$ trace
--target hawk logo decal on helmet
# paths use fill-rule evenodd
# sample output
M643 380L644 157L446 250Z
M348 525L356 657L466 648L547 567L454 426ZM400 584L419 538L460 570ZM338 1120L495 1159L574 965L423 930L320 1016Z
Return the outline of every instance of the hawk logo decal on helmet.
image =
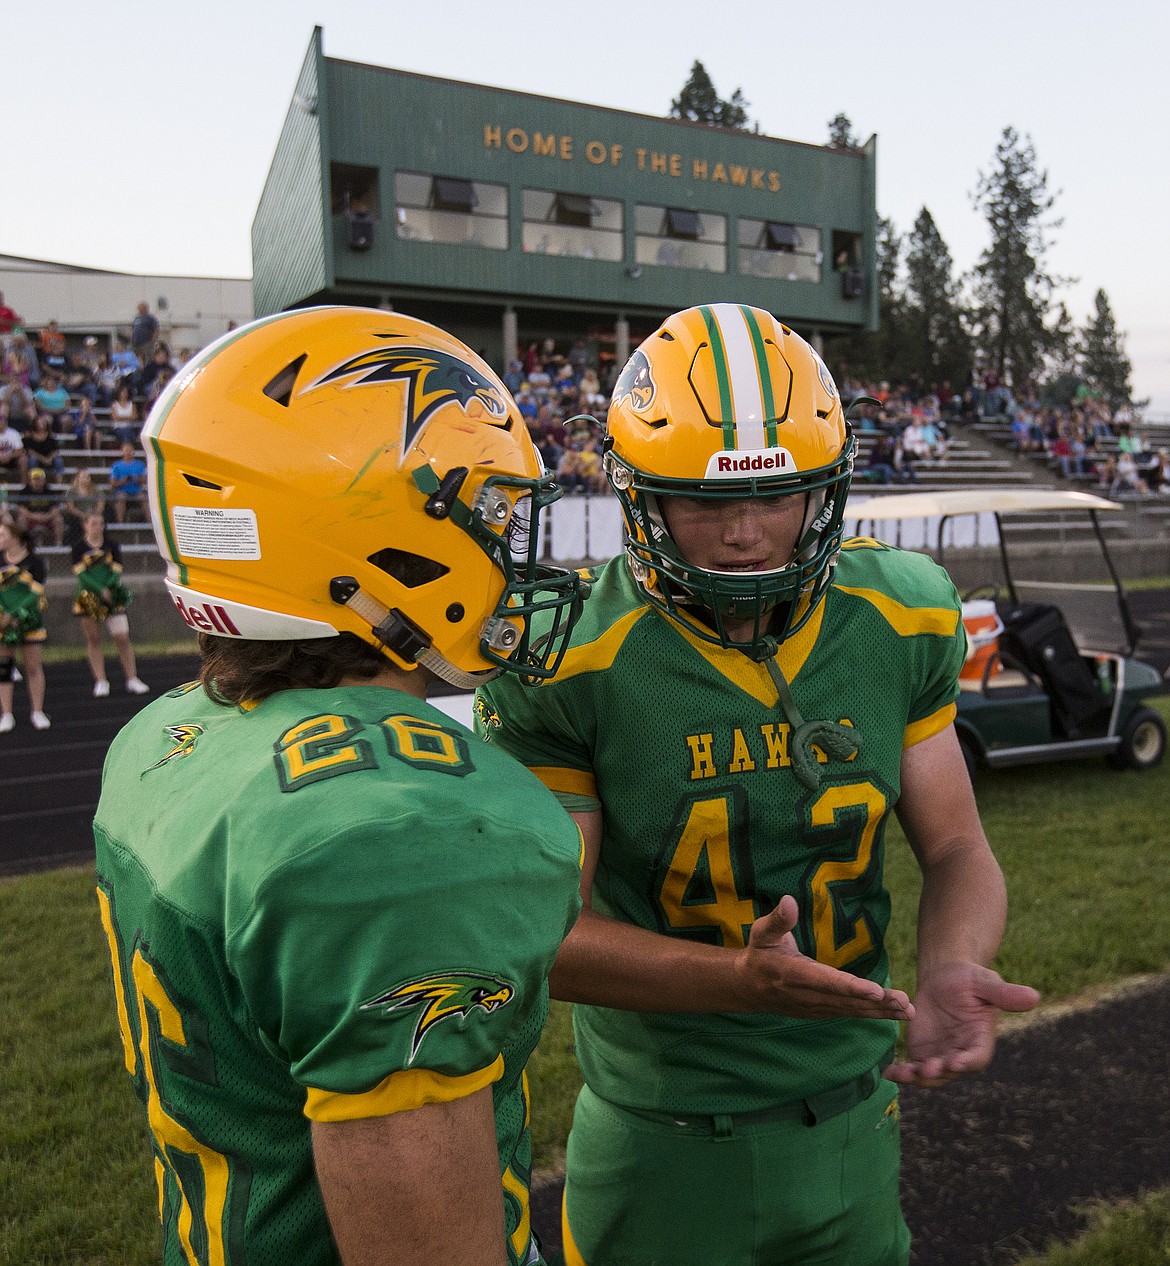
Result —
M469 363L441 350L411 345L398 345L373 349L350 359L316 381L314 388L347 377L354 377L351 386L400 380L406 382L406 407L402 452L407 453L427 420L439 409L453 400L470 413L468 406L478 402L488 419L499 424L508 417L508 409L499 387Z
M655 397L657 390L649 360L645 354L639 350L633 353L615 384L612 404L616 405L629 400L632 408L635 412L642 412L649 408Z
M413 1062L424 1038L433 1026L453 1016L465 1017L478 1008L489 1013L511 1001L515 994L514 986L494 976L461 972L426 977L400 985L361 1004L360 1011L379 1011L385 1018L398 1009L421 1008L412 1038L409 1064Z

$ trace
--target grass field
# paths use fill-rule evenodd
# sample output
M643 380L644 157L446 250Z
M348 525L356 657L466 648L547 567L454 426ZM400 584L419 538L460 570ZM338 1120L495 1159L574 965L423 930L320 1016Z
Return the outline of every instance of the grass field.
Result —
M158 1260L154 1189L143 1125L125 1073L115 1028L104 946L89 871L69 870L0 882L0 1266L142 1266ZM980 774L976 784L984 821L1007 877L1012 911L998 967L1006 977L1036 985L1050 1005L1136 974L1170 971L1170 838L1166 830L1166 807L1170 802L1170 761L1148 774L1116 773L1093 762ZM1132 1206L1101 1210L1085 1241L1028 1261L1031 1266L1143 1266L1170 1259L1170 1193L1163 1192ZM546 1169L559 1165L578 1081L568 1007L558 1003L531 1068L537 1165ZM887 873L895 905L890 941L896 985L914 990L913 914L918 890L914 861L896 825L889 836ZM1157 703L1170 716L1170 698Z

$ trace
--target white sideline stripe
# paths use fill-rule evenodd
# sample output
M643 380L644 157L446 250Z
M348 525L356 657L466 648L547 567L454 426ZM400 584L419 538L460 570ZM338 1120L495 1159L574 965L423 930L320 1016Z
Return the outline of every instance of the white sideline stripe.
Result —
M718 303L711 306L723 338L731 384L733 417L736 425L736 449L756 451L765 449L764 411L758 366L749 328L742 312L735 304Z

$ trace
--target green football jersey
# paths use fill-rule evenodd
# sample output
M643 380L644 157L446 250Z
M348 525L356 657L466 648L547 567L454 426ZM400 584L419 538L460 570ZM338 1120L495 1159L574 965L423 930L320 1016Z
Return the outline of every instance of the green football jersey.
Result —
M752 924L790 892L801 907L795 935L802 952L838 968L889 984L884 936L891 908L883 877L885 823L898 798L902 749L942 731L952 721L965 648L958 598L948 576L929 559L859 537L844 544L832 587L807 624L780 646L776 659L803 719L851 725L862 743L848 760L830 760L816 749L821 783L812 791L794 776L791 729L768 666L701 640L643 602L622 556L601 567L563 665L555 679L527 693L501 678L480 690L476 728L530 767L570 809L603 810L603 836L592 896L594 910L663 934L742 947ZM633 1108L676 1113L754 1112L815 1095L866 1073L888 1054L898 1033L895 1021L809 1021L764 1014L643 1014L580 1004L574 1009L578 1056L587 1084L604 1099Z
M437 710L409 695L381 687L289 690L247 709L217 705L193 684L173 691L138 714L121 732L108 754L95 826L99 909L109 941L124 1059L146 1111L153 1142L166 1263L221 1263L225 1266L314 1266L338 1261L314 1175L309 1123L369 1117L458 1098L492 1085L511 1261L536 1261L527 1213L530 1148L525 1067L547 1014L547 972L579 908L580 834L538 779Z

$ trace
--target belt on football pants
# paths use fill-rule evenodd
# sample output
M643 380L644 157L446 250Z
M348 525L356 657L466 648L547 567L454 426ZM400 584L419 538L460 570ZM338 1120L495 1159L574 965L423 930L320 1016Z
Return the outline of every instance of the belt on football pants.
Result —
M808 1126L813 1126L849 1111L866 1100L876 1091L885 1070L893 1060L892 1049L875 1067L856 1078L817 1094L772 1108L749 1112L729 1114L696 1114L668 1113L624 1107L625 1112L661 1123L672 1123L681 1127L699 1130L718 1136L725 1136L740 1128L788 1120L801 1121Z

